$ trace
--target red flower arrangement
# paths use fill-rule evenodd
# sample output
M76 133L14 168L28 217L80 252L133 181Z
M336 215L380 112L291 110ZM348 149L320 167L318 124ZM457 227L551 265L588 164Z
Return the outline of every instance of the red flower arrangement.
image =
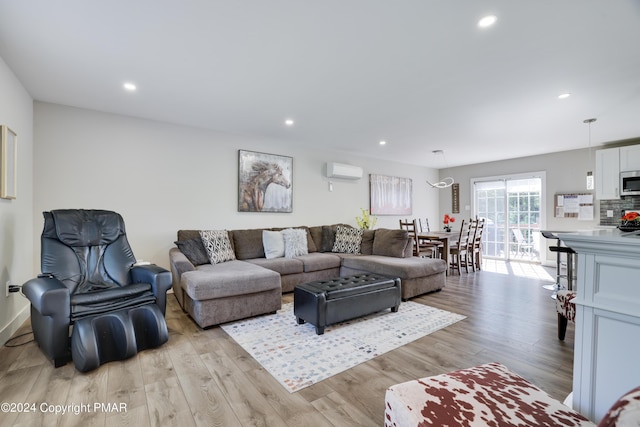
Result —
M455 217L448 215L450 214L445 214L444 217L443 221L444 225L444 230L448 232L452 231L451 230L451 226L448 224L455 222Z

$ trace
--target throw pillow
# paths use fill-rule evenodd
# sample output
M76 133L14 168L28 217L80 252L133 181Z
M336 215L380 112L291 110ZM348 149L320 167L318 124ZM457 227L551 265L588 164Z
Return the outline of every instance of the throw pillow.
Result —
M287 258L292 258L297 256L304 255L308 254L307 231L303 229L286 229L281 232L284 238L284 256Z
M208 257L211 264L215 264L236 259L229 237L227 230L205 230L200 232L202 242L207 252Z
M335 234L337 226L322 226L321 248L320 249L321 252L331 252L335 243Z
M318 250L321 252L332 252L335 242L335 238L336 232L338 225L342 225L346 227L350 227L345 224L335 224L333 225L328 225L322 226L322 235L320 240L321 244Z
M407 230L395 229L378 229L376 231L373 243L373 255L378 255L402 258L405 256L405 250L409 244L410 248L413 241L409 237Z
M364 230L363 233L361 247L361 253L364 255L373 255L373 245L375 233L375 230Z
M203 245L201 238L196 239L191 239L179 241L174 242L179 249L187 258L194 266L196 266L210 263L209 262L208 255L204 246Z
M332 252L356 254L360 254L361 243L362 243L363 230L352 227L339 225L336 231L335 240Z
M283 234L279 231L273 231L263 230L263 235L262 237L265 256L268 259L283 257L285 256L285 243Z
M262 229L248 229L244 230L233 230L230 234L233 241L233 247L235 251L236 257L239 260L243 260L259 258L263 258L265 257L262 239Z

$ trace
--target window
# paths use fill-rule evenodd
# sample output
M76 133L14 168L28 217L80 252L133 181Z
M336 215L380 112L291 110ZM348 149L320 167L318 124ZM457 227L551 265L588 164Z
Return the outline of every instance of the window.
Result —
M483 237L483 256L509 260L519 260L540 262L540 231L543 221L543 204L544 172L531 174L478 179L471 180L474 194L474 215L487 219L486 228Z

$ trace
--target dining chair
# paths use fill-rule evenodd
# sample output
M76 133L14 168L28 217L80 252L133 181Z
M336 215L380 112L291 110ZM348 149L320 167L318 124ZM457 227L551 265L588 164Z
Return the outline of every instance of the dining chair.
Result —
M464 266L467 273L468 273L468 266L469 262L468 257L468 246L470 226L470 221L466 221L463 219L461 223L458 241L450 246L450 268L453 272L454 267L461 275L461 267Z
M420 239L424 243L433 245L437 246L438 253L441 259L443 257L444 243L438 240L424 239ZM420 233L428 233L431 231L430 228L428 218L423 219L419 217L418 222Z
M420 232L422 233L431 232L428 220L428 218L425 218L424 220L421 218L418 219L420 230Z
M401 229L408 231L409 236L414 242L414 256L421 257L427 256L432 258L437 256L437 245L432 244L425 242L418 238L418 228L416 219L410 220L406 219L404 220L400 219L399 222Z
M486 218L477 219L477 223L476 228L473 239L473 243L471 255L472 260L472 264L474 267L474 272L476 268L481 271L482 259L482 237L486 222Z
M479 222L477 218L470 218L469 221L469 226L468 235L469 237L467 241L467 257L470 264L472 268L472 271L476 271L474 259L474 252L475 236L477 232L478 228L478 224Z

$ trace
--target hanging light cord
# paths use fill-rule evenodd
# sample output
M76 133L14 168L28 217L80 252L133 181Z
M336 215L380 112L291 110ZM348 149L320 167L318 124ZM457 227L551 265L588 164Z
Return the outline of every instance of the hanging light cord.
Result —
M588 124L588 162L587 179L587 183L586 187L588 190L592 190L594 186L592 167L592 158L591 135L591 124L596 121L596 118L590 118L585 120L582 122Z
M591 166L591 124L597 120L596 118L589 118L591 119L586 119L582 122L588 124L588 128L589 148L589 163Z
M591 142L591 124L597 120L596 118L590 118L584 120L583 123L587 123L588 125L588 132L589 144L588 148L589 158L589 167L591 167L592 161Z

